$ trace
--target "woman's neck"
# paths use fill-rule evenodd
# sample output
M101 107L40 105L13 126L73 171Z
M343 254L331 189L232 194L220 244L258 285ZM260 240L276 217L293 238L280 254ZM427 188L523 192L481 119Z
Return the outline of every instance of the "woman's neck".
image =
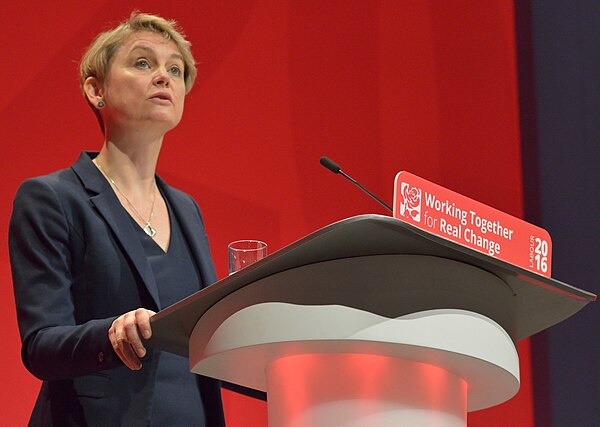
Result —
M130 137L126 140L113 137L107 136L99 155L95 158L95 163L100 165L102 171L118 184L121 189L127 193L141 195L153 193L155 184L155 172L163 137L153 140L136 140Z

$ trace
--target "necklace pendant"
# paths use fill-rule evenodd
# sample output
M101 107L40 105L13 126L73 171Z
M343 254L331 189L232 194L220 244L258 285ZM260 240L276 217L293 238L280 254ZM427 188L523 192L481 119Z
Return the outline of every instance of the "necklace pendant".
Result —
M156 230L155 228L151 226L150 222L149 222L144 226L143 230L146 234L152 238L156 235Z

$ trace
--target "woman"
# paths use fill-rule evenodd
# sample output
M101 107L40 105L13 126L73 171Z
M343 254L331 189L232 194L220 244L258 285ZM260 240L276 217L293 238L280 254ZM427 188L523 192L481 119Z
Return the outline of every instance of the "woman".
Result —
M147 347L143 341L152 335L149 318L158 310L216 281L200 211L191 197L167 185L154 173L165 133L179 124L184 108L184 99L194 83L196 71L189 44L176 29L175 24L157 16L133 13L129 19L114 29L99 35L86 52L79 67L83 93L98 119L105 138L100 153L83 153L71 168L24 182L16 195L9 236L10 253L24 365L44 382L29 424L36 426L162 426L224 426L219 383L190 373L187 359Z

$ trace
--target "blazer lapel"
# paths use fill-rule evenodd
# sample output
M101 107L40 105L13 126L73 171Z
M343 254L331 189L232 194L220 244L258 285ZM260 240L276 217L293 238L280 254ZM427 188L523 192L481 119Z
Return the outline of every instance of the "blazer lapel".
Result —
M72 168L79 177L87 191L93 193L90 197L90 201L96 208L111 229L116 239L122 247L125 254L131 261L149 292L157 308L161 310L158 288L153 274L140 241L136 236L132 223L109 184L91 160L98 154L83 152Z
M201 286L205 287L214 283L217 279L209 248L205 230L200 215L199 210L190 197L174 190L169 186L159 177L157 177L157 182L164 194L169 200L174 214L179 223L185 238L188 243L194 259L201 275L202 282Z

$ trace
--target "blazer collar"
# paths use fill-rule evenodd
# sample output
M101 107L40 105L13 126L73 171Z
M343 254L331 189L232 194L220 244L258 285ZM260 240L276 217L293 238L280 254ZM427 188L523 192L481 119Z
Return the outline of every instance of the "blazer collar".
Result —
M131 221L126 211L122 207L116 195L107 181L91 160L99 153L83 152L77 161L71 168L79 178L90 196L90 201L111 229L115 238L122 247L126 255L131 261L149 292L156 306L160 311L161 307L158 289L155 279L141 243L137 237Z

